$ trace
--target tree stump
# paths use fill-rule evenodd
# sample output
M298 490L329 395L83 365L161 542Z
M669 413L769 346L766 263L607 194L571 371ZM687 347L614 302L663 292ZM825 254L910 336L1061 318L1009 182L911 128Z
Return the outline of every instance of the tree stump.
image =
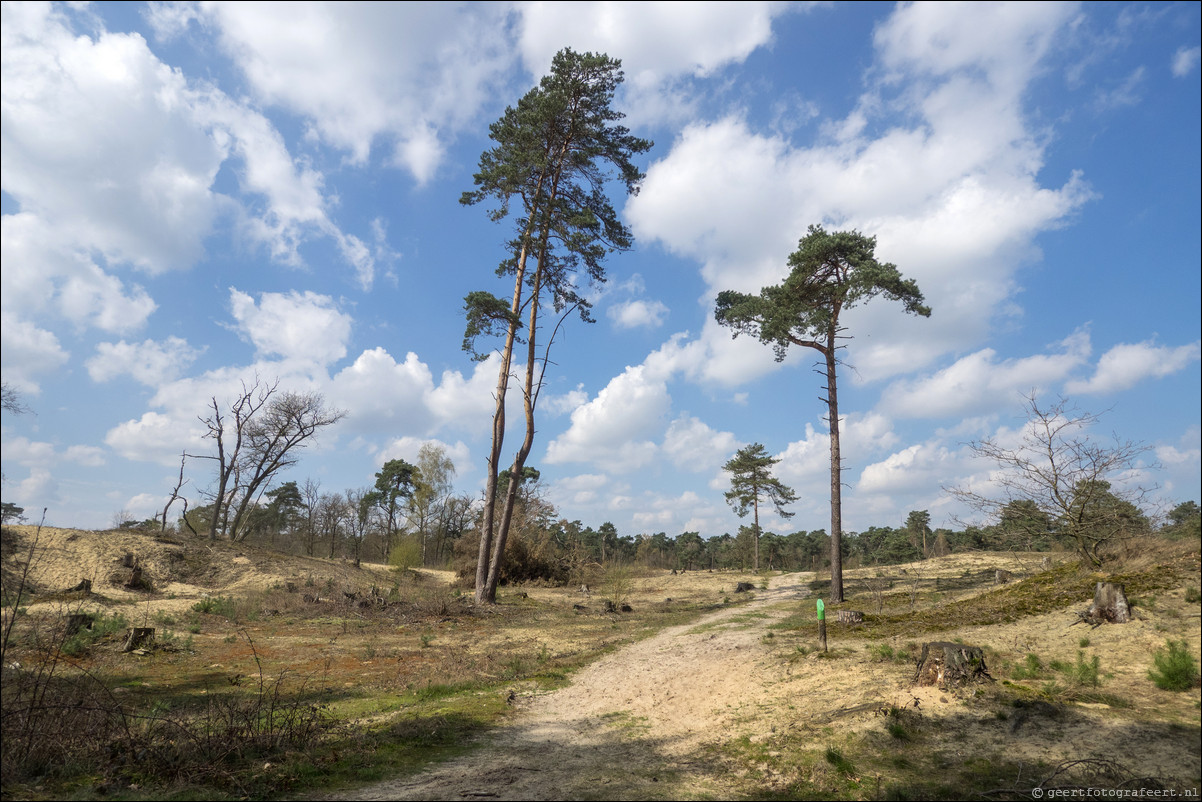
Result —
M131 577L124 587L130 590L140 590L145 589L149 590L149 586L143 576L143 570L140 566L136 565L131 569Z
M1001 585L1002 584L1007 584L1013 580L1013 574L1007 570L997 569L995 573L995 584Z
M860 611L850 610L838 610L836 616L838 622L842 624L863 625L864 613Z
M132 627L127 630L126 639L120 652L127 653L134 651L148 641L153 641L155 636L155 628L147 627Z
M65 636L70 637L78 632L82 629L91 629L94 621L94 616L89 614L70 614L66 616L65 631Z
M1125 595L1124 586L1116 583L1098 582L1095 588L1095 594L1093 602L1086 612L1082 616L1082 620L1098 625L1104 622L1117 623L1128 623L1131 619L1130 606Z
M917 666L914 683L923 686L934 686L947 689L986 679L993 680L988 672L982 648L959 643L943 642L932 642L924 645Z

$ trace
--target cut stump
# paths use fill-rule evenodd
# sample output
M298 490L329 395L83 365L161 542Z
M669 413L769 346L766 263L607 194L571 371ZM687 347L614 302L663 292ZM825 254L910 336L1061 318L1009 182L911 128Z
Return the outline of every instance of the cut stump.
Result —
M77 633L82 629L92 629L94 621L94 616L89 614L69 614L66 616L65 629L65 634L69 637Z
M1128 623L1131 619L1130 605L1125 595L1124 586L1118 583L1098 582L1095 588L1095 594L1093 602L1086 612L1079 614L1081 621L1097 626L1104 622L1115 623Z
M120 652L127 653L131 652L145 644L149 641L153 641L155 636L155 628L139 627L132 627L127 630L126 639Z
M921 686L934 686L946 689L980 681L993 679L988 672L982 648L959 643L945 642L931 642L924 645L918 662L914 683Z

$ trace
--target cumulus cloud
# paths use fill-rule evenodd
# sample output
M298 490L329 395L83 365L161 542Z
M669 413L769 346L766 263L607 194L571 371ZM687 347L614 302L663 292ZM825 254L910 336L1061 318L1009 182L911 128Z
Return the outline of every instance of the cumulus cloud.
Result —
M555 395L549 395L540 400L540 408L551 415L559 415L571 412L589 401L588 396L581 383L576 388L566 393Z
M729 66L743 62L753 51L771 44L773 20L802 6L770 2L710 3L686 6L669 2L647 2L635 4L619 3L564 4L534 3L519 5L519 47L526 70L535 75L545 74L555 53L567 44L577 50L620 54L627 82L627 106L633 124L678 119L692 107L694 91L688 79L709 76Z
M50 442L32 440L22 436L5 438L2 447L3 461L9 466L16 464L31 469L31 476L63 464L91 467L99 467L105 465L105 453L103 449L94 446L82 445L72 445L63 449Z
M171 414L149 411L137 419L123 422L113 427L106 433L104 441L107 446L124 458L136 461L150 461L165 465L178 464L181 451L193 453L204 453L204 430L195 419L201 409L191 409L191 422L181 411Z
M864 468L860 473L855 489L862 493L887 495L911 493L938 485L941 478L952 473L947 468L958 460L957 454L938 444L923 443L910 446Z
M329 217L321 174L291 158L280 134L263 115L208 84L191 84L181 73L160 61L138 34L97 31L79 36L65 7L33 4L5 4L3 22L3 72L5 88L2 162L4 189L28 212L54 229L56 241L71 250L101 253L110 264L131 264L153 273L192 266L204 255L203 241L222 217L236 218L248 234L266 244L278 260L297 263L299 243L312 234L331 237L364 286L371 285L372 259L362 241L339 230ZM231 161L241 191L251 196L249 203L213 190L219 170Z
M589 506L596 506L602 499L603 488L608 494L611 490L611 483L608 475L588 473L562 477L549 484L548 495L555 504L568 504L574 507Z
M653 439L670 407L670 399L664 379L653 375L644 365L629 368L608 383L593 400L573 411L569 428L547 446L546 461L552 464L568 462L589 462L611 473L631 470L648 464L658 451Z
M40 388L37 378L40 374L52 372L68 361L69 355L52 332L40 328L5 308L0 311L0 343L4 356L4 376L6 381L19 391L36 394Z
M663 531L673 535L685 531L699 531L707 534L715 534L728 526L731 518L729 510L703 498L693 491L687 490L675 496L655 493L646 493L639 499L637 512L632 516L632 522L637 530L647 534ZM761 523L765 522L770 516L761 512Z
M1120 391L1131 388L1145 379L1162 378L1184 369L1202 357L1202 341L1174 348L1156 345L1153 340L1140 343L1115 345L1099 359L1095 373L1089 380L1070 381L1065 388L1068 393L1100 394Z
M169 337L165 342L146 340L141 343L128 343L123 340L117 343L98 343L95 354L86 364L90 377L97 382L106 382L123 375L128 375L143 384L152 387L175 379L202 353L203 349L193 349L183 338Z
M238 333L253 344L259 354L279 356L286 360L327 365L346 356L346 344L350 337L351 317L336 309L333 299L312 292L262 293L258 305L250 295L230 287L230 306Z
M271 4L217 4L200 6L201 21L218 31L221 46L245 75L250 88L261 101L304 116L317 136L330 145L347 151L352 163L365 164L377 142L390 151L389 160L409 171L420 184L429 180L445 158L446 143L494 99L498 83L512 65L506 37L508 8L502 4L378 4L306 3L281 16ZM168 34L180 28L181 14L167 17L161 29Z
M127 287L120 279L106 272L91 257L72 244L70 236L35 214L22 212L4 216L0 222L2 233L0 249L5 267L0 282L3 293L0 303L4 309L18 311L23 316L51 317L77 330L92 327L111 333L128 333L142 328L157 305L140 286Z
M894 382L883 392L879 406L881 410L895 417L926 418L977 415L1012 406L1020 395L1058 385L1086 361L1091 350L1089 333L1080 330L1060 343L1061 353L999 360L994 349L984 349L963 357L948 367L928 376Z
M673 420L669 426L663 441L663 453L677 468L691 472L705 472L714 470L729 459L740 446L733 433L716 431L696 417L683 415Z
M648 301L640 299L634 299L610 306L607 310L607 315L617 327L622 329L643 328L656 328L662 325L669 312L668 307L659 301Z
M877 257L894 263L923 289L935 315L930 320L911 318L881 299L845 315L851 340L848 354L858 380L870 381L913 370L986 337L996 316L1009 313L1016 266L1037 256L1034 235L1057 226L1092 195L1082 176L1074 175L1057 188L1040 186L1043 133L1027 130L1022 99L1043 55L1072 14L1065 8L1016 6L981 8L901 6L875 33L879 61L857 108L846 119L829 121L824 139L802 147L780 135L757 132L739 114L686 126L667 155L650 165L641 193L627 201L626 212L639 239L658 241L673 253L697 261L711 296L726 288L752 293L785 277L787 257L811 222L861 230L878 237Z

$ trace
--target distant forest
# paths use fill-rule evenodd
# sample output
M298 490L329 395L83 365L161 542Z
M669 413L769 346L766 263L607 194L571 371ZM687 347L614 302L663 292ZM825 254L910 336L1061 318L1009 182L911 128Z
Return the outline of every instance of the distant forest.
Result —
M447 481L435 492L413 492L393 517L365 491L323 492L312 481L300 486L291 481L270 492L255 509L239 541L295 554L389 563L399 567L453 568L466 577L474 570L479 534L480 508L471 495L453 493ZM754 527L744 525L736 532L707 537L698 532L621 533L608 521L595 527L563 518L545 497L535 471L520 490L512 537L507 546L503 581L572 582L588 576L592 567L622 564L679 570L751 569ZM1030 502L1016 501L1003 508L997 520L988 525L931 529L928 511L913 511L896 526L873 526L861 532L844 532L842 550L845 567L895 564L971 550L1073 551L1074 543L1058 531L1057 522ZM1175 539L1202 539L1202 511L1195 501L1180 503L1158 522L1133 505L1112 495L1103 497L1096 514L1109 520L1123 519L1125 540L1154 534ZM821 570L830 566L830 539L825 529L787 533L760 532L760 567L784 571ZM201 506L165 527L159 519L114 522L119 528L204 534L210 530L212 506Z

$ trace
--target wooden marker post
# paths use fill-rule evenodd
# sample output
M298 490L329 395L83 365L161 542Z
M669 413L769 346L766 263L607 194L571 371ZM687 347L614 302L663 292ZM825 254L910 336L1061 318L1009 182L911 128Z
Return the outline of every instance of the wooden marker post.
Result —
M822 649L825 653L827 650L827 638L825 614L824 603L822 599L817 599L817 613L819 636L821 643Z

